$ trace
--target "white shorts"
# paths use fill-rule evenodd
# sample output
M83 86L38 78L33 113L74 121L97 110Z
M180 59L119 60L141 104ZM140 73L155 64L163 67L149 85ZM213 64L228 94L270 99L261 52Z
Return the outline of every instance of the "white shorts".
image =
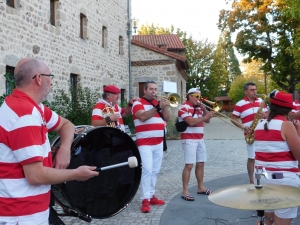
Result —
M300 187L300 178L296 175L291 176L286 178L280 179L272 179L271 174L272 173L268 173L269 177L269 179L268 180L264 179L261 180L262 185L265 184L287 185L291 186ZM292 218L296 218L297 216L297 211L298 207L294 207L292 208L288 208L272 210L265 210L265 212L274 212L275 215L280 218L287 219Z
M182 140L182 145L184 153L185 160L185 164L193 164L197 162L203 162L207 161L206 150L205 144L203 139L199 139L201 140Z
M251 145L247 144L248 158L253 159L255 159L255 145L253 144Z

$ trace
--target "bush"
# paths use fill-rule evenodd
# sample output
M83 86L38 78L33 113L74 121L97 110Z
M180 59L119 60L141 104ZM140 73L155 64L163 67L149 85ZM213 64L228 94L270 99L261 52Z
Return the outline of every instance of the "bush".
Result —
M5 98L6 97L11 94L13 90L15 87L15 83L14 79L11 75L10 73L6 73L5 75L4 73L4 78L5 76L7 83L8 81L8 88L7 86L8 92L8 94L4 94L1 96L0 97L0 107L3 103Z
M124 124L127 125L128 125L129 128L132 134L136 133L135 132L135 127L132 115L130 115L126 117L123 117ZM128 104L128 102L121 102L120 106L123 108L127 108L126 107Z
M76 125L90 125L91 123L92 110L99 98L99 93L95 92L92 92L89 88L85 87L86 88L78 88L77 91L71 90L71 97L62 90L55 90L54 92L53 101L49 103L45 101L45 104L51 108L54 111L63 117L69 120Z

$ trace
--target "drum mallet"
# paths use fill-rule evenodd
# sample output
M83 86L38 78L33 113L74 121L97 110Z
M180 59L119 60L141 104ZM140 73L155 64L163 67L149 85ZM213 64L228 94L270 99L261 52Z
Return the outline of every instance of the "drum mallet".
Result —
M100 171L98 172L105 170L111 169L124 166L129 165L130 168L134 168L138 166L137 158L134 156L128 158L128 162L121 163L117 164L104 167L94 169L96 170L94 171Z

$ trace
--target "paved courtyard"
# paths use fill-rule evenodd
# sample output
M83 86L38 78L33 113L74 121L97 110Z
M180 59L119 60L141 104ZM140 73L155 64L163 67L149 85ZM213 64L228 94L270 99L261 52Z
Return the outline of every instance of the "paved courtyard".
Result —
M122 211L118 214L110 218L104 219L93 219L90 224L99 224L108 225L116 224L121 225L136 225L140 224L151 225L159 225L163 214L170 201L181 192L182 188L181 177L182 170L184 165L183 160L183 154L180 140L170 140L168 143L168 152L165 153L160 174L157 183L157 196L165 200L166 204L163 206L151 206L151 212L146 214L140 212L141 205L140 194L140 188L131 203ZM205 140L207 151L208 160L205 166L205 182L211 181L220 178L245 173L247 172L246 167L247 154L246 153L246 146L243 134L241 130L217 118L213 118L210 124L206 124L205 129ZM89 224L86 222L74 217L61 217L66 225L74 225ZM193 170L189 187L194 187L197 183L194 175ZM59 207L56 207L57 212L61 212Z

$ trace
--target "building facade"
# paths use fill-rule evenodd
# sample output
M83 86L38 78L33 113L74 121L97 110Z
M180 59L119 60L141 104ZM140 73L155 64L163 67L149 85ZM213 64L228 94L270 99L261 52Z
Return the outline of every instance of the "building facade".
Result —
M164 81L176 83L177 88L176 92L180 97L182 101L185 97L186 91L186 83L188 79L186 71L188 68L188 64L185 55L185 47L177 34L162 34L158 35L134 35L131 40L132 46L132 59L133 85L133 94L141 97L143 93L143 83L147 80L153 80L157 82L159 95L165 95L162 85Z
M7 90L6 83L6 79L3 75L8 72L13 73L14 68L20 59L26 57L34 57L44 60L48 65L55 76L54 81L53 89L63 89L67 91L71 85L78 85L102 92L104 86L108 84L114 84L119 86L122 90L125 97L128 96L129 79L128 34L127 36L128 24L128 0L53 0L46 1L26 0L9 0L0 2L0 95L4 94Z

